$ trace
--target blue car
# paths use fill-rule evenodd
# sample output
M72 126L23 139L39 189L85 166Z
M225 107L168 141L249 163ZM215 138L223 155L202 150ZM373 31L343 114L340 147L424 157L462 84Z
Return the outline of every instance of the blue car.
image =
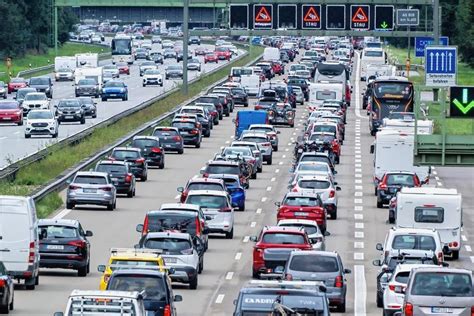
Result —
M232 205L236 205L239 209L239 211L245 211L245 204L246 194L245 190L241 184L240 180L238 175L230 174L211 174L208 178L216 178L224 180L225 185L228 192L231 196L231 201Z
M116 80L110 80L103 85L102 90L101 97L102 101L106 101L109 99L122 99L122 101L127 101L128 99L128 90L127 86L124 82Z

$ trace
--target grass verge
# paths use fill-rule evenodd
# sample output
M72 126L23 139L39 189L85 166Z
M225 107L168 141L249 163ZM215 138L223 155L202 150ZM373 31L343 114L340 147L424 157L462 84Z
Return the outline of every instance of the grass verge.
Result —
M194 83L189 86L189 95L185 96L179 91L173 93L167 97L142 110L120 120L114 124L106 127L96 129L92 134L85 138L80 142L72 146L60 148L53 145L50 153L45 159L34 163L20 170L17 174L15 180L8 183L0 183L0 195L8 194L15 195L27 195L31 193L40 186L45 184L76 164L124 136L149 121L172 109L177 105L198 94L208 86L223 78L227 77L231 67L243 66L256 58L263 53L263 48L257 47L253 47L245 57L227 66L212 74L201 74L201 80ZM62 205L61 199L57 193L52 193L46 197L41 201L37 202L37 206L40 210L38 216L42 218L46 217Z
M14 77L18 72L32 68L42 67L54 63L55 56L54 48L50 48L46 54L27 54L23 57L17 59L13 57L12 66L11 70ZM107 52L107 48L102 46L79 43L66 43L58 48L58 56L72 56L78 53L102 53ZM4 75L0 76L0 80L7 82L9 77L7 75L8 71L5 63L0 63L0 73L4 73ZM45 72L49 73L50 71Z

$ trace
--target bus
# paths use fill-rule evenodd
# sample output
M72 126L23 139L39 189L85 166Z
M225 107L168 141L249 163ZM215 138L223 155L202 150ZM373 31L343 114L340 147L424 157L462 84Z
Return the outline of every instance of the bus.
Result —
M116 62L126 62L129 64L133 64L132 44L133 40L130 36L117 36L112 39L111 48L112 57L112 61L115 65Z
M376 132L383 124L383 119L388 117L393 112L413 112L414 102L414 87L412 82L409 82L407 78L398 76L394 76L390 77L386 76L380 76L372 82L369 85L367 89L369 90L368 100L370 108L369 119L369 129L372 136L375 136Z

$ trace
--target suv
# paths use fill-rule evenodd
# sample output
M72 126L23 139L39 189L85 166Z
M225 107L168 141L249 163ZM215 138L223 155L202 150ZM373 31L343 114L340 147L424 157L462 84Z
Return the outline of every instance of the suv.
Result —
M25 138L29 138L33 135L51 135L53 139L58 137L58 123L52 112L49 110L33 110L28 113L26 126L24 134Z
M277 152L279 143L278 134L280 134L280 131L277 131L275 127L273 125L267 124L251 124L248 129L248 130L253 131L261 131L265 132L270 139L271 144L274 151Z
M179 154L184 154L184 145L183 138L180 134L178 128L172 127L156 127L153 131L152 136L158 137L162 146L165 151L175 151Z
M237 162L220 160L222 161L209 161L205 167L201 168L200 172L206 179L211 174L231 174L238 175L241 181L242 186L247 189L249 188L249 182L245 174L247 170L242 167L242 165Z
M262 275L275 273L280 268L284 267L290 253L295 249L306 250L311 250L312 246L306 233L303 227L298 228L292 227L265 226L258 237L253 236L249 239L257 243L254 245L253 254L252 275L254 278L258 278Z
M140 148L126 147L117 147L112 150L112 154L108 157L108 160L117 161L123 161L129 164L130 169L133 174L142 181L147 181L148 165L146 160L144 157Z
M347 287L345 275L351 273L351 269L344 269L341 258L338 253L334 252L320 251L294 251L290 253L284 272L285 278L289 280L323 281L327 288L326 294L330 305L336 306L338 312L346 312L346 297Z
M189 191L196 190L204 190L221 191L225 192L226 188L223 180L219 179L206 178L192 177L187 183L185 187L177 187L177 191L181 193L180 196L180 200L183 204L186 199Z
M86 120L86 116L85 112L80 103L78 99L64 99L60 100L56 107L56 113L58 124L62 122L80 122L80 124L85 124Z
M188 233L172 232L165 232L149 233L142 238L138 246L141 248L156 249L160 249L163 251L162 256L167 267L174 268L174 273L170 276L173 281L175 281L189 284L190 289L197 290L198 282L198 274L202 272L203 268L203 263L204 247L200 239L193 237Z
M198 120L188 119L173 119L171 125L179 130L179 132L183 139L184 145L193 145L197 148L201 148L202 135L202 131L201 124L196 121Z
M132 141L130 145L135 148L140 148L143 155L146 161L149 166L158 166L159 169L164 169L165 165L165 154L163 148L160 143L160 138L153 136L135 136Z
M47 97L45 93L41 92L31 92L33 93L28 93L25 97L22 104L23 111L26 115L30 110L39 109L49 110L50 108L50 101Z
M84 109L85 113L86 116L90 116L93 118L97 118L97 103L90 97L80 97L76 98L78 99L80 103L82 108Z
M159 87L163 87L163 79L160 71L156 69L148 69L144 71L143 76L143 82L142 86L145 87L148 85L155 84L161 86Z
M35 88L38 92L43 92L45 93L47 97L51 99L53 96L52 85L53 87L53 82L51 78L47 76L42 76L38 77L33 77L29 79L29 84L27 85L31 88Z
M76 97L83 96L94 96L95 98L99 98L100 94L100 88L99 83L94 79L90 78L86 78L84 79L80 79L75 86L75 95Z
M104 160L99 162L98 162L94 170L96 172L104 172L108 173L111 179L112 183L115 187L117 191L117 194L127 194L127 197L131 198L135 196L136 188L136 179L131 171L128 163L123 161L116 161Z
M273 150L272 145L270 139L266 134L267 133L257 132L249 132L251 133L246 133L241 136L239 140L242 141L250 142L254 142L258 144L262 152L262 155L263 161L270 165L272 164Z
M258 144L254 142L238 141L234 141L229 145L232 147L249 147L252 151L256 160L257 172L257 173L261 173L263 170L263 162L262 153Z
M375 191L377 198L377 208L382 208L384 204L388 204L393 197L400 191L402 187L421 187L421 182L416 173L408 172L388 172L385 173L375 189Z
M92 204L93 205L102 205L106 206L108 210L114 210L116 207L116 190L109 175L103 172L83 172L77 172L73 180L68 186L67 190L66 209L72 209L76 205Z

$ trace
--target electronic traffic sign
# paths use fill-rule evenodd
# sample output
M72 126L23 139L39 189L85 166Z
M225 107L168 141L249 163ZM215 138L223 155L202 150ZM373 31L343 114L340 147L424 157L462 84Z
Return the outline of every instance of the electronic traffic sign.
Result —
M230 6L230 25L229 25L231 29L248 29L249 27L249 6L246 4L241 5L239 4L233 4L231 5Z
M295 4L279 4L278 7L278 28L283 29L296 29L297 27L297 5Z
M346 29L346 6L344 5L326 5L326 29L329 30L342 30Z
M257 29L272 29L273 27L273 6L270 4L255 4L254 7L254 15L253 13L254 21L254 28Z
M375 5L375 20L374 29L377 31L389 31L393 30L394 26L394 6L392 5Z
M304 29L321 29L321 5L307 5L303 4L302 6L301 15L302 19L301 24L301 28Z
M474 86L455 86L450 88L450 110L449 117L470 118L474 118Z
M370 18L370 6L368 5L351 5L351 15L350 28L353 30L368 30L370 27L369 16Z

